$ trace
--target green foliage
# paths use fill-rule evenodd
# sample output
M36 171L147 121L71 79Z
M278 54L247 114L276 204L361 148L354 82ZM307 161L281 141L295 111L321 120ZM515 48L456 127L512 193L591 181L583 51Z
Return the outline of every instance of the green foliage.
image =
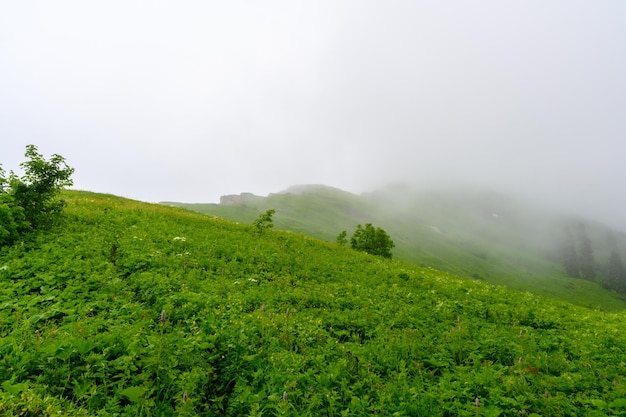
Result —
M90 193L65 191L67 221L53 230L44 230L26 242L0 249L0 415L239 416L327 416L356 415L497 416L544 415L556 416L623 415L626 408L626 334L622 331L625 313L606 313L461 278L448 273L376 257L297 234L269 230L258 237L254 228L183 210Z
M67 165L64 158L55 154L47 162L34 145L27 145L25 156L29 159L21 164L25 174L21 177L11 172L7 180L4 170L0 169L0 245L15 241L19 235L30 229L37 229L49 226L56 221L65 204L62 199L57 198L61 190L73 184L71 179L74 169Z
M324 186L309 186L264 197L243 195L239 204L171 204L244 223L250 223L263 211L274 207L281 215L275 219L275 228L304 234L335 243L338 230L350 230L365 219L374 224L385 224L385 230L392 236L396 246L393 251L394 258L494 284L564 300L584 306L612 311L624 309L626 304L622 295L604 288L611 250L616 249L623 260L626 255L626 234L614 234L618 245L614 248L605 244L607 227L587 222L587 234L592 241L598 276L595 281L572 279L565 273L563 254L559 249L566 239L561 239L564 224L575 225L579 222L567 217L538 212L515 201L494 193L463 189L423 191L399 190L386 190L358 195ZM579 277L575 233L567 231L570 235L570 263Z
M20 234L29 228L29 224L26 220L22 207L16 205L12 198L6 193L0 193L0 246L16 241L19 238Z
M386 231L379 227L375 227L370 223L366 223L364 228L359 224L350 239L350 244L353 249L386 258L392 258L391 249L396 245L389 236Z
M254 220L252 224L260 234L261 233L266 230L274 227L273 219L272 217L275 213L275 209L269 209L264 213L260 214L258 218Z
M341 246L346 246L348 243L347 235L347 231L346 230L342 230L344 231L340 232L336 239L336 243Z

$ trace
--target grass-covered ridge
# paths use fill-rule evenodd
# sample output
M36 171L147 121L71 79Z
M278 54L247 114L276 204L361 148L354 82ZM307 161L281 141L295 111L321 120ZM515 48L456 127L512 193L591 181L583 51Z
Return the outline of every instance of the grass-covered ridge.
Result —
M424 190L404 186L390 187L371 193L356 195L335 188L317 185L292 187L283 192L263 197L246 194L224 197L224 204L192 204L168 203L189 209L246 223L253 221L259 213L269 209L277 210L274 218L277 229L299 232L321 239L334 242L342 229L352 233L358 224L372 223L388 232L396 245L393 251L394 258L498 285L564 300L580 305L614 311L626 308L626 296L606 289L600 282L608 276L609 253L608 240L612 235L618 253L626 259L626 235L613 231L604 225L588 223L587 227L593 246L597 282L569 277L560 261L562 233L566 224L577 224L585 220L538 209L506 196L489 190L459 187Z
M624 313L605 313L465 279L431 269L380 259L298 234L276 231L255 234L253 227L179 209L84 192L67 192L66 224L0 252L0 387L0 415L246 415L335 416L346 415L505 416L522 415L626 415L626 336L623 331Z

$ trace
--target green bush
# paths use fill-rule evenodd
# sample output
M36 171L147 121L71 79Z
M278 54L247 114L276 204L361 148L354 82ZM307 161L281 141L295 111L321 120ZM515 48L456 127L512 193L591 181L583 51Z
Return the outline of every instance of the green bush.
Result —
M0 244L5 244L13 242L22 234L31 229L37 229L49 226L56 221L64 206L65 202L57 197L62 189L73 184L71 177L75 169L68 166L62 156L54 154L49 161L45 160L34 145L27 145L25 156L29 159L20 165L24 170L24 174L21 178L12 171L7 179L4 171L0 166Z
M20 233L29 228L29 225L25 218L23 210L21 207L15 205L11 198L6 194L0 194L0 245L9 244L15 241L19 237Z
M264 230L273 228L274 226L272 217L275 213L275 209L269 209L264 213L260 214L258 218L254 220L252 224L257 230L260 235Z
M366 223L364 228L359 224L357 227L350 240L351 247L356 250L379 256L386 258L392 258L391 249L396 246L385 230L379 227L374 227L371 223Z

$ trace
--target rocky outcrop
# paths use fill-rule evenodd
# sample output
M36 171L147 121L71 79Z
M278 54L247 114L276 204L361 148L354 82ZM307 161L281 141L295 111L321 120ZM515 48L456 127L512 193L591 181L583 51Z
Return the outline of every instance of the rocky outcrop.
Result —
M244 204L251 199L255 197L253 193L243 193L239 194L225 195L220 197L220 205L240 205Z

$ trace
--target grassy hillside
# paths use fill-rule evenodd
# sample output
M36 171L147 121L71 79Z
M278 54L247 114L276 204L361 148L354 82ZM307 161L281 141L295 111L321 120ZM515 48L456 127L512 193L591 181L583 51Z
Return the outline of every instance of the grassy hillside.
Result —
M496 193L483 190L469 189L416 190L399 186L360 196L326 186L298 186L281 193L261 197L245 194L232 200L231 204L169 204L250 224L262 212L270 208L276 209L275 224L278 229L295 231L333 242L341 230L353 231L359 223L371 222L385 229L395 242L394 256L398 259L498 285L505 285L510 288L558 298L581 305L613 310L626 308L626 302L623 296L605 289L598 283L569 277L559 262L557 248L564 224L577 223L576 219L537 211ZM593 241L598 272L603 273L602 266L608 263L609 252L605 243L612 231L601 225L589 224L589 234ZM620 252L626 254L626 236L619 234L616 239L620 247Z
M461 278L429 268L380 259L298 234L270 230L260 234L248 226L179 209L84 192L67 192L66 224L22 243L0 249L0 414L10 416L92 415L159 416L359 416L363 415L450 416L601 416L626 414L626 336L623 331L624 313L606 313Z

